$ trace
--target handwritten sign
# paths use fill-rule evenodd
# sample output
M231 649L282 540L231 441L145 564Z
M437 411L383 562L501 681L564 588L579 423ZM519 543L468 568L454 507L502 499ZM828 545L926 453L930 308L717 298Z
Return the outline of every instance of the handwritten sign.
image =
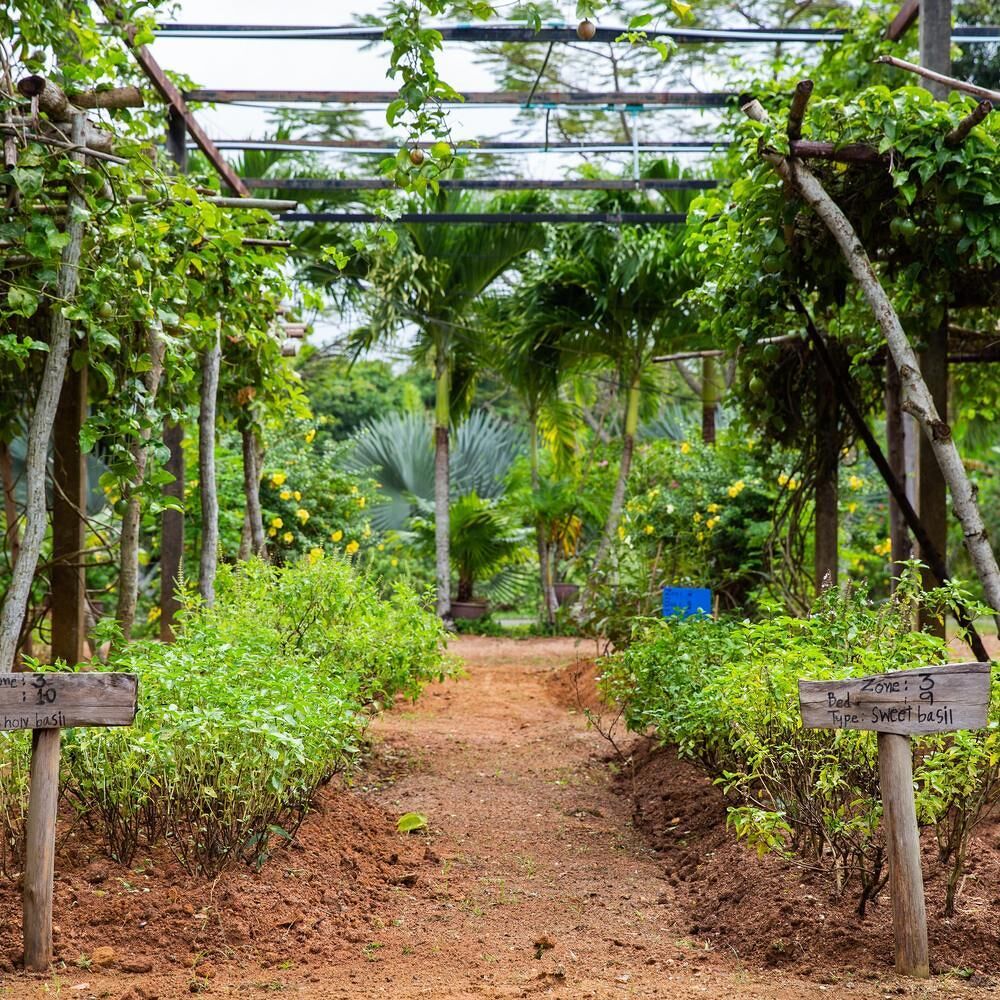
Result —
M868 730L902 735L985 728L990 697L990 665L985 663L961 663L898 671L867 677L830 681L799 680L799 696L803 725L808 728Z
M663 587L663 617L668 618L686 618L699 616L710 617L712 610L712 595L710 590L706 588L693 588Z
M134 720L137 708L138 679L132 674L90 672L78 673L25 672L21 673L0 673L0 731L66 728L81 726L129 726Z

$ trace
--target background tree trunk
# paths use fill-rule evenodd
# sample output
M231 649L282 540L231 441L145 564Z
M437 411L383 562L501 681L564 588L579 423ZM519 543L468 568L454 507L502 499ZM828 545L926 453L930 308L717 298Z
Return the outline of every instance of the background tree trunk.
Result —
M539 563L541 589L544 613L547 622L551 627L555 622L555 616L558 605L554 587L552 561L552 547L546 537L544 521L539 516L536 520L536 541ZM537 418L533 413L529 420L531 489L537 495L540 485Z
M148 457L149 428L145 427L132 449L136 472L131 485L121 529L120 556L121 563L117 612L117 619L121 628L123 638L127 641L131 639L134 624L138 593L141 506L139 498L131 494L144 483ZM165 347L158 324L154 324L149 327L147 346L151 361L151 366L145 377L146 396L144 406L148 416L154 405L163 370Z
M713 356L707 356L702 359L701 395L702 399L702 441L707 444L712 444L716 443L718 409L723 390L718 359Z
M623 445L618 477L603 532L593 564L593 571L597 572L603 564L609 552L620 521L625 499L628 478L631 466L638 423L640 395L640 377L637 373L627 391L626 415L623 436Z
M11 671L16 654L31 587L47 525L45 486L48 446L70 353L71 339L70 323L64 312L65 306L74 300L78 285L78 268L84 232L83 220L85 216L83 198L72 189L69 198L66 230L69 240L63 250L53 298L57 304L51 311L49 348L27 437L25 523L20 555L0 613L0 673ZM71 135L73 143L83 145L85 116L73 115ZM82 163L83 155L77 153L72 157Z
M219 513L217 492L215 458L215 443L217 399L221 359L220 331L217 327L213 344L205 351L202 360L202 377L199 422L199 488L202 516L199 585L199 593L207 605L212 606L215 597L214 584L217 568L219 533Z
M886 362L886 391L885 395L887 458L893 474L897 480L908 492L912 479L912 470L907 464L905 416L901 408L902 400L902 389L897 368L890 355ZM902 563L912 557L912 545L905 517L897 501L890 494L889 503L890 537L892 565L891 573L892 579L891 586L893 590L902 570Z
M245 510L243 534L241 538L240 559L245 560L253 556L261 556L265 548L265 536L260 498L260 472L262 464L261 448L254 428L250 426L242 429L243 479L245 499Z
M921 437L919 451L918 514L935 548L948 565L948 507L947 484L935 458L933 446L928 437ZM947 313L935 329L927 331L925 348L920 355L920 370L938 413L947 421L948 403L948 331ZM946 622L924 608L919 608L917 617L919 627L943 638L945 634ZM924 588L932 588L938 585L937 577L928 567L921 572Z
M174 621L180 605L176 594L181 584L184 544L184 518L183 509L168 509L163 512L161 520L160 585L160 608L161 612L159 638L166 643L174 639ZM164 424L163 439L169 453L166 469L175 479L164 486L164 495L179 507L183 508L185 484L185 464L183 446L184 429L182 423L169 423Z
M5 531L5 547L7 552L9 565L12 571L17 564L20 546L20 539L19 518L16 501L15 490L15 483L10 445L6 442L0 441L0 475L2 482L4 501Z
M438 350L436 364L435 455L435 543L436 559L437 615L446 619L450 614L451 605L450 584L450 496L449 440L450 422L450 376L446 354L443 350Z
M837 586L839 554L838 534L839 526L839 460L840 438L838 432L838 407L834 382L823 365L815 365L816 389L816 419L815 436L817 463L816 469L814 530L815 582L817 593L829 585Z

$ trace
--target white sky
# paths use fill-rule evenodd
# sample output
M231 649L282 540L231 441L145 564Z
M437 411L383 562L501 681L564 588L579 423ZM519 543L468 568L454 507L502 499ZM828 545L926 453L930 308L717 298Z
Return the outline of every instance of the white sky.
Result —
M186 39L159 37L151 48L163 67L186 74L202 87L244 89L395 89L395 82L385 79L389 48L383 43L368 48L362 42L319 40L289 40ZM356 15L377 13L383 6L381 0L298 0L292 3L261 0L180 0L170 20L177 23L226 24L336 25L351 23ZM262 138L267 131L268 113L261 109L220 105L197 113L212 138ZM447 43L437 59L442 78L459 90L497 90L491 73L474 61L475 46ZM497 136L512 129L516 112L503 108L455 108L450 113L456 139ZM717 113L661 110L639 116L639 138L670 140L689 138L684 122L717 120ZM511 176L560 177L580 162L578 154L542 154L522 156L511 167ZM384 108L365 113L375 129L385 132ZM566 21L573 22L575 3L562 4ZM624 165L631 161L628 154L614 154L611 161ZM581 60L581 86L586 86L587 65ZM676 89L693 89L687 81L677 83ZM337 153L326 153L332 163L337 163ZM543 113L540 109L538 127L541 135ZM365 169L354 157L355 169Z

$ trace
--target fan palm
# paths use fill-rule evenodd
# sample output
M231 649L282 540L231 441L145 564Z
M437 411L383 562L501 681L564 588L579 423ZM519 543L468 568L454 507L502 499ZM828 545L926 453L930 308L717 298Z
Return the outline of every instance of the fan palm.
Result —
M413 354L433 364L436 384L434 432L435 452L435 511L437 611L444 618L450 610L449 529L449 453L451 424L468 405L477 369L477 344L463 325L477 299L523 256L544 244L544 231L536 224L506 223L483 228L474 224L430 224L408 223L397 226L398 243L372 260L367 276L367 324L354 338L356 348L368 348L406 327L416 327ZM424 202L429 210L449 212L521 210L538 202L535 195L484 200L465 193L441 191Z

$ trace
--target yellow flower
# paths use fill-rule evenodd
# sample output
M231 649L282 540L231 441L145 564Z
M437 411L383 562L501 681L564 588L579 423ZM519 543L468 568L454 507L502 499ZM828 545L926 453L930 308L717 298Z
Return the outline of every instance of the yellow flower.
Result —
M290 544L294 540L294 536L292 532L288 531L282 535L283 542Z
M362 537L366 540L371 537L372 532L369 524L366 524L362 532Z
M715 503L711 503L707 505L706 510L708 513L713 514L717 513L720 509L719 505Z
M376 550L380 552L385 550L385 546L384 543L379 543Z
M654 528L651 524L647 524L644 528L644 533L648 535L652 534L654 532Z
M282 490L279 496L281 500L289 500L292 495L291 491L286 489Z
M709 529L713 529L720 519L718 516L716 516L711 518L706 521L706 527Z
M296 516L303 525L308 521L310 516L310 512L303 508L299 508L296 512Z
M745 487L745 483L741 478L729 486L727 491L729 498L735 498L742 492Z
M702 521L702 514L697 511L693 514L692 518L694 522L698 523Z
M295 491L292 495L296 502L300 501L302 496L301 492L299 491Z
M681 454L688 454L691 450L691 446L688 441L683 441L680 447Z
M308 554L308 560L310 565L312 565L324 558L325 553L323 549L319 547L312 547Z
M848 513L853 514L857 510L858 504L852 501L846 505L846 510L847 508Z
M625 536L625 529L623 525L619 525L617 531L620 540L624 540Z
M316 429L312 428L307 432L305 436L305 440L307 444L311 444L315 438L316 434Z
M271 526L277 529L283 528L283 521L281 517L274 517L271 521Z
M700 542L704 540L704 533L702 532L698 532L696 536L698 542L699 541Z
M856 475L851 475L848 480L848 484L851 490L856 491L862 488L864 484L864 481Z
M358 542L353 540L347 544L345 548L345 552L349 555L353 555L359 550L360 546Z
M270 483L275 487L280 487L287 481L287 474L280 472L271 474Z
M800 484L798 480L793 478L788 480L788 489L792 491L798 489Z
M351 495L357 495L359 491L358 492L358 488L356 485L352 485L350 491Z
M330 537L333 542L339 542L343 537L343 531L339 529L331 533Z
M360 496L357 501L358 508L364 508L366 505L366 497Z
M785 487L789 481L789 477L785 474L780 474L777 481L779 486Z
M161 608L158 606L153 606L149 611L147 615L147 621L150 622L156 621L161 615Z
M891 553L892 545L891 540L888 538L874 547L875 554L883 557Z
M398 566L398 558L394 557L390 559L391 566L395 567Z
M277 535L277 528L273 527L272 527L268 529L268 535L273 538Z

